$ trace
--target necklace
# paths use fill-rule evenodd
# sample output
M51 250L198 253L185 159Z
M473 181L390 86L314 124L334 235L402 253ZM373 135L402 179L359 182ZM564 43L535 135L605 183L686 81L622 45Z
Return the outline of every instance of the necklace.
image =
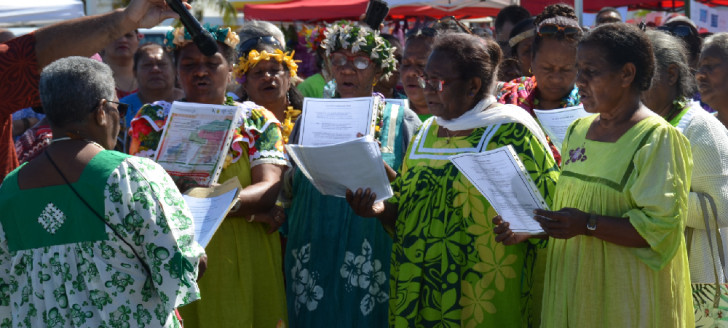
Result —
M452 140L452 138L459 136L460 131L456 131L451 135L449 130L445 128L443 128L447 137L446 141L446 144L450 144Z
M56 138L52 139L50 143L52 144L55 143L62 141L75 140L79 140L84 141L90 144L94 145L103 149L105 149L104 147L96 142L91 140L74 138L68 137L59 137L61 138Z

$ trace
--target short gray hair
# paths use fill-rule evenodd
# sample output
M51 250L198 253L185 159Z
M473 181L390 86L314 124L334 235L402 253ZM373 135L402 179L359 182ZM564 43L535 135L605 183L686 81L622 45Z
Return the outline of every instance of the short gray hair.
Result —
M272 36L279 41L283 48L285 48L285 38L282 31L278 27L273 24L266 21L253 20L245 22L238 32L238 35L240 39L239 45L250 39L265 36Z
M115 84L112 72L108 65L88 58L75 56L60 59L52 63L43 69L40 77L39 88L42 106L48 119L53 126L63 127L73 122L82 122L91 111L98 106L101 99L115 100Z
M665 73L670 65L675 65L678 70L677 92L679 96L692 98L696 91L696 83L688 62L689 55L685 44L682 40L662 31L652 30L647 30L646 34L652 44L655 58L656 69L656 73L653 79L658 77L658 74Z
M714 47L718 48L722 53L724 58L728 53L728 32L717 33L712 35L708 37L704 40L703 45L701 52L703 52L709 48Z

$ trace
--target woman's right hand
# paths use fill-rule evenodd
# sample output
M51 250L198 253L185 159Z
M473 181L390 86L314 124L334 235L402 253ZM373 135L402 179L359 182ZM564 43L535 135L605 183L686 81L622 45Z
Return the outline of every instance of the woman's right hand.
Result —
M385 208L384 201L375 202L376 196L369 188L363 191L360 187L355 193L348 189L346 192L346 200L357 215L363 217L379 217L384 212Z
M528 239L531 236L528 234L522 234L513 232L510 228L508 222L504 221L500 215L496 215L492 220L493 224L495 225L494 232L496 235L495 241L501 243L505 245L514 245L522 242Z

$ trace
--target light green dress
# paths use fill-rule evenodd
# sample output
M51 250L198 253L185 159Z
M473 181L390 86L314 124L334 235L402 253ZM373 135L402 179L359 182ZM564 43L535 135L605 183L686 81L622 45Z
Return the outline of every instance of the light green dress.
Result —
M596 115L575 121L571 126L562 148L563 164L554 199L554 210L569 207L590 213L625 218L650 245L649 249L624 247L589 236L581 235L566 240L550 238L548 248L548 255L542 315L542 327L688 327L694 325L689 270L683 233L687 214L687 202L692 165L691 152L687 139L660 117L652 116L639 122L614 143L588 140L586 134Z
M395 195L389 202L398 206L391 265L390 327L517 327L538 326L531 310L534 306L534 280L540 280L534 275L534 266L538 266L537 249L544 244L528 242L510 246L495 242L492 219L496 214L488 202L447 158L456 154L480 152L511 144L546 201L550 205L559 170L553 158L538 140L525 126L518 123L499 124L475 129L469 136L447 138L436 136L439 127L432 117L425 122L408 149L400 174L393 184Z
M275 327L279 321L287 322L287 317L279 232L267 234L267 225L259 222L249 223L245 217L226 217L206 248L208 259L207 271L199 282L203 300L179 309L185 328L205 327L220 328ZM279 123L271 112L251 102L237 103L228 98L224 105L235 105L243 108L244 123L236 131L228 153L234 158L231 164L223 168L218 181L222 182L235 177L244 188L252 183L251 167L261 164L286 165ZM132 121L132 145L132 150L139 150L138 155L153 154L169 112L171 104L160 101L142 107Z

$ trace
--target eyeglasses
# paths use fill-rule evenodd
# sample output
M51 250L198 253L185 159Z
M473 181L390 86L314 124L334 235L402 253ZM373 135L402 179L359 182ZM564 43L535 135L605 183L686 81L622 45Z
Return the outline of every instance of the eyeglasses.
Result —
M447 81L445 80L436 79L428 78L424 76L419 76L417 79L418 84L420 88L425 89L429 87L438 92L442 92L445 85ZM458 79L454 79L452 80L456 80Z
M128 110L129 106L128 104L115 101L107 100L105 100L109 103L113 103L118 105L117 106L116 108L118 112L120 117L125 117L126 114Z
M684 37L691 36L695 34L691 28L687 26L683 25L675 25L671 26L661 26L656 29L667 32L677 37Z
M582 32L580 28L573 26L562 26L555 24L543 24L537 27L537 31L538 35L542 37L545 36L549 36L554 35L561 32L564 36L572 36L577 35Z
M331 63L335 66L344 66L348 62L352 62L355 67L360 70L363 70L370 66L371 60L369 57L362 55L355 55L351 56L341 53L333 53L331 59Z
M284 49L280 43L277 39L272 36L262 36L260 37L252 38L247 40L238 46L238 53L242 56L247 56L249 51L251 50L260 43L272 45L277 48Z

